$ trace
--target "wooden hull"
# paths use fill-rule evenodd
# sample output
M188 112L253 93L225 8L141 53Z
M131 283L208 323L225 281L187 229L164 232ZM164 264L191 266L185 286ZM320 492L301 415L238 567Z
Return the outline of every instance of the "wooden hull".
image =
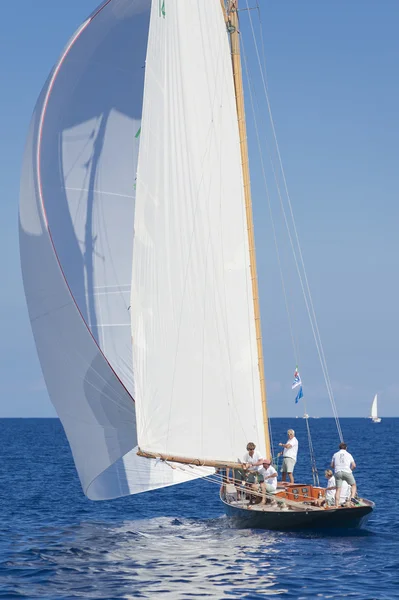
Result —
M321 510L319 511L309 510L309 512L302 510L279 510L281 509L263 511L237 507L225 501L223 497L221 496L228 517L230 517L234 525L241 528L246 528L289 531L294 530L298 530L345 529L355 529L364 526L368 518L374 507L374 503L367 501L367 505L356 507Z

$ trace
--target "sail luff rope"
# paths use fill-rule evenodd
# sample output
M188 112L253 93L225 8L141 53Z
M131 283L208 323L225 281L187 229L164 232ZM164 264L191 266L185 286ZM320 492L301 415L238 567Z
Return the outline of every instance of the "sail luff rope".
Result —
M293 227L306 289L306 294L304 288L302 280L302 275L295 254L294 247L293 250L296 264L306 305L314 336L325 381L337 428L340 439L343 440L342 432L339 420L328 370L323 347L315 313L312 297L305 267L292 207L278 143L266 84L253 25L252 17L250 11L248 11L249 19L262 80L263 87L267 103L270 122L275 144L286 195ZM246 0L247 8L249 8L248 0ZM291 244L292 245L291 235L289 233ZM306 296L307 295L309 299L309 305ZM280 201L282 201L279 190Z

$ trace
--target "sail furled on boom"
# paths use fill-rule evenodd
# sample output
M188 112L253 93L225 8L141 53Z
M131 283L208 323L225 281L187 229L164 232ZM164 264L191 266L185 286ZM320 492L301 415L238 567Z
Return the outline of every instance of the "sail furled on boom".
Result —
M138 165L134 228L133 274L131 295L133 348L139 446L144 450L191 457L219 459L237 461L250 439L264 452L263 426L248 243L239 137L229 44L220 1L168 0L165 16L159 14L157 3L153 3L147 53L142 124Z
M151 0L107 0L81 26L68 43L42 91L33 116L25 153L21 186L20 217L20 248L24 285L35 341L48 391L66 432L83 489L93 499L109 498L160 487L193 478L162 464L154 464L136 456L137 441L130 322L130 289L131 283L135 186L140 138L145 68Z

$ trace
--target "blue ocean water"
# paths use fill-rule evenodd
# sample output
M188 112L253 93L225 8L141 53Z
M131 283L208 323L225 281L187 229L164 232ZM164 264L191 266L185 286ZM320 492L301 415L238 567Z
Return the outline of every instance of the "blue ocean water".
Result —
M219 501L217 486L203 480L150 493L106 502L91 502L84 497L74 467L71 453L60 422L56 419L1 419L0 436L2 463L0 474L0 598L58 599L87 598L96 599L165 598L176 599L232 597L254 599L270 596L285 598L331 598L384 599L399 598L399 524L397 508L397 459L393 450L399 419L384 419L378 426L365 419L341 419L345 439L358 465L356 475L360 494L376 501L376 508L365 530L343 535L339 533L290 533L235 529L231 527ZM327 467L339 441L333 419L311 419L310 423L320 474ZM286 441L286 428L294 427L301 444L295 479L311 481L305 422L301 419L272 419L274 442Z

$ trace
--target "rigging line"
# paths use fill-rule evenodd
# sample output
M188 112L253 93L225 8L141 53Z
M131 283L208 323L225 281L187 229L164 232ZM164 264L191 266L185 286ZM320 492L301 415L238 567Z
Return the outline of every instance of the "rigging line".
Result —
M309 447L310 457L312 472L313 481L314 485L319 485L319 480L317 467L315 454L314 451L312 440L310 429L309 420L307 416L306 418L306 423L308 438L308 443ZM305 412L306 410L306 405L305 407Z
M308 308L309 319L312 316L315 325L311 328L316 331L321 350L318 349L319 356L328 393L335 418L339 435L342 441L342 431L340 425L328 370L319 330L305 267L302 253L294 217L286 179L278 143L269 99L264 74L262 68L258 47L256 40L251 13L248 12L256 52L262 80L263 86L268 108L270 122L272 130L284 186L289 208L297 246L301 265L305 281L307 293L311 309L310 313ZM301 276L297 267L298 273L301 280ZM302 281L301 286L304 293ZM248 0L246 0L247 5L248 7Z
M113 288L117 288L116 292L125 293L129 293L131 284L129 283L127 284L117 284L105 285L93 286L93 290L104 290ZM129 288L125 290L120 289L123 287ZM109 292L112 293L116 293L114 292Z
M276 171L274 167L274 163L271 154L270 149L268 143L267 146L273 173L280 202L282 206L282 211L284 216L288 234L290 238L291 246L294 256L295 260L296 260L296 256L294 247L290 233L289 227L284 208L282 201L281 191ZM253 28L252 27L252 32L254 40L255 47L257 47L255 36ZM299 277L301 279L299 267L297 261L296 265ZM258 61L261 70L262 68L260 62L259 53L258 55ZM289 317L290 312L287 306L288 316L291 323L290 315ZM294 349L296 347L295 341L293 342ZM305 297L305 292L302 286L303 293ZM298 355L297 349L295 351L296 355ZM264 82L264 87L267 87ZM267 99L268 102L268 96Z
M316 485L316 476L318 478L317 472L316 457L313 448L312 436L311 435L307 408L306 407L306 401L304 398L303 404L305 412L304 416L306 421L306 426L308 437L309 453L310 459L310 463L312 470L313 484Z
M257 1L257 9L259 22L259 26L261 42L262 53L263 65L264 72L266 73L266 57L264 39L263 33L263 29L261 17L261 9L258 0Z
M306 304L307 302L305 291L302 282L299 266L297 260L295 251L290 232L290 230L285 211L282 199L281 191L276 171L274 167L274 163L270 151L269 147L267 144L270 161L273 173L278 194L280 200L281 208L286 226L293 254L304 297ZM296 349L296 346L293 335L291 335L293 341L293 345L295 354L298 359L298 353ZM286 299L286 306L289 322L291 326L291 321L289 308ZM255 45L256 45L255 35L253 29L252 31ZM283 289L285 290L284 280L282 275L282 281ZM308 304L307 306L309 318L311 320ZM315 339L316 345L317 347L317 342L314 331L313 332ZM274 232L274 222L272 217L272 223ZM291 332L294 330L290 327ZM262 168L263 166L263 159L262 161ZM276 241L276 247L278 247ZM321 359L319 353L319 359ZM270 212L272 210L269 208Z
M321 337L319 332L308 281L297 232L287 185L278 144L269 100L267 90L265 79L262 70L257 43L255 37L251 15L250 22L259 64L263 85L268 107L270 121L273 133L282 174L289 206L294 230L296 236L296 240L300 257L308 294L313 316L316 331L318 336L318 340L320 345L319 358L323 368L322 360L324 363L323 373L325 380L328 393L335 418L338 431L342 440L342 434L334 399L326 361L321 341ZM311 315L307 306L309 318L311 320ZM301 276L297 265L298 274L301 280ZM301 283L302 289L304 294L302 282ZM282 202L281 196L280 201Z
M277 238L270 197L261 147L258 123L254 103L253 96L256 96L255 89L252 91L253 86L251 77L250 77L244 44L244 37L241 35L241 41L243 49L244 63L249 86L251 105L255 127L263 178L271 221L275 246L276 253L279 266L280 277L284 298L289 327L294 354L295 362L298 363L298 349L295 340L291 316L288 304L288 300L281 261ZM269 146L268 149L274 175L276 180L273 162L271 156Z
M314 485L316 485L316 481L319 482L317 467L315 453L313 448L313 444L311 434L308 416L307 408L306 404L306 400L304 397L304 406L306 422L307 432L308 436L308 440L310 459L311 466Z
M200 478L203 481L215 485L215 484L219 486L224 483L225 479L224 475L219 475L216 473L213 475L207 476ZM237 491L242 491L253 496L259 497L263 497L263 493L256 490L247 486L236 485ZM273 494L266 492L266 497L273 497L276 501L280 500L288 506L296 507L297 509L298 505L296 501L289 500L286 498L281 498L277 497ZM181 470L189 473L185 468L186 464L184 467L181 467ZM220 477L220 480L215 480L214 477ZM308 508L308 510L312 510L312 508Z
M266 175L260 139L258 121L256 115L255 107L253 97L255 94L255 90L249 73L244 44L244 38L241 36L245 68L248 81L248 86L256 134L262 173L268 203L268 207L271 221L274 241L276 254L279 267L280 277L283 293L290 333L294 354L295 363L298 364L298 352L296 344L291 316L288 303L288 297L284 279L280 253L278 243L270 196ZM269 155L272 165L273 171L274 173L274 168L269 150Z
M73 187L63 185L65 186L60 186L61 188L62 189L70 191L74 191L89 192L95 194L103 194L105 195L118 197L127 198L133 199L135 197L132 195L124 194L103 190L78 187Z
M174 465L167 461L162 461L174 470L178 470L183 472L187 475L192 475L194 479L199 479L204 482L220 487L221 484L231 482L231 480L227 481L224 474L217 471L214 473L208 475L198 476L191 470L198 468L198 465L184 464L183 463ZM236 485L237 491L241 491L257 497L263 497L263 493L256 490L246 485ZM284 503L289 506L298 507L297 502L289 500L286 498L282 498L266 492L266 497L269 498L273 497L277 501L281 500ZM308 510L312 510L310 507Z

